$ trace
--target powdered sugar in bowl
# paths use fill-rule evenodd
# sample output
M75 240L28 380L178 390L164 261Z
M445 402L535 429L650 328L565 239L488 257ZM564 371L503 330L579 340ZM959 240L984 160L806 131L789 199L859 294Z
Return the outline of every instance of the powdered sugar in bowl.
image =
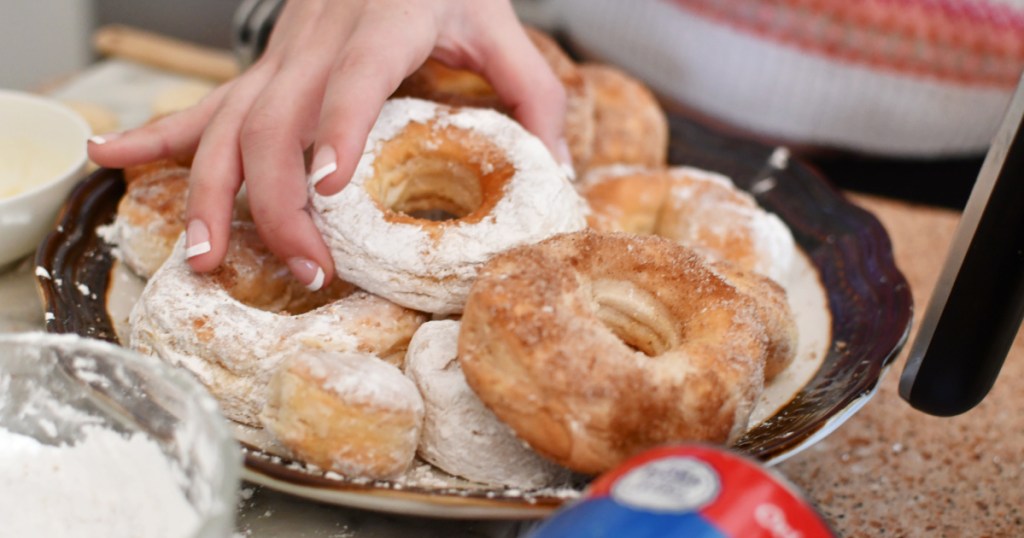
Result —
M232 534L241 463L240 451L215 402L195 380L155 359L110 344L73 335L41 334L0 335L0 516L6 536L140 537L155 538L227 537Z

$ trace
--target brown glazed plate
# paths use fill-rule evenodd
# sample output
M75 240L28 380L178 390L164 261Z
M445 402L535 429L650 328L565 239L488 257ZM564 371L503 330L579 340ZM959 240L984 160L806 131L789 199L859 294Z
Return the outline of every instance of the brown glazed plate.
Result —
M687 120L673 117L670 162L724 173L789 225L811 271L816 273L815 285L820 291L824 335L816 366L795 390L795 395L742 437L733 448L770 465L786 459L828 435L867 402L907 338L913 311L910 289L894 262L889 236L874 216L847 201L825 178L781 148L772 148L714 132ZM44 239L35 257L37 281L44 301L47 332L76 334L120 343L111 310L118 267L110 246L97 236L97 227L110 222L125 188L121 170L100 169L84 180L68 197L54 230ZM240 430L239 436L245 456L245 480L316 501L387 512L449 518L535 518L544 516L578 494L586 482L582 478L571 487L533 491L492 488L457 482L367 482L321 472L257 448Z

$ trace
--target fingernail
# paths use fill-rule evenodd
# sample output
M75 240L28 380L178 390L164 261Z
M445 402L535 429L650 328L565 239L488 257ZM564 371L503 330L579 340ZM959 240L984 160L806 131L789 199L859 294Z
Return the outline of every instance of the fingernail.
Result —
M305 287L312 292L318 291L324 286L325 275L321 267L311 260L299 257L295 257L286 261L291 271L299 281L304 283Z
M572 157L569 146L565 138L561 138L556 145L556 157L562 165L573 166Z
M186 232L186 249L185 254L187 259L207 253L211 250L210 237L208 228L201 220L195 219L189 222Z
M308 178L308 181L313 187L329 175L337 170L336 155L332 147L328 146L323 146L319 148L314 156L311 166L311 172Z
M98 145L102 145L114 140L120 137L123 134L118 132L114 132L112 133L108 133L101 135L95 135L89 138L88 141L94 144Z

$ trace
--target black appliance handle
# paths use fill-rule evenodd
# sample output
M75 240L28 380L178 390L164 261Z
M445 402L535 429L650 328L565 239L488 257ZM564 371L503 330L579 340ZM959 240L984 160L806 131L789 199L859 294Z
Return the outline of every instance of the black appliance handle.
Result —
M926 311L899 383L899 394L915 408L932 415L951 416L966 412L982 401L993 385L1024 317L1024 128L1024 82L1022 78L1008 108L1006 116L990 147L961 218L946 261Z

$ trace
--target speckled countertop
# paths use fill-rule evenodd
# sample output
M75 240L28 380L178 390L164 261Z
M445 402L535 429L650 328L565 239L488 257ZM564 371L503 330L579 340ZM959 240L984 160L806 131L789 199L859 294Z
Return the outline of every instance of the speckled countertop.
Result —
M909 342L871 401L832 435L780 465L779 470L802 489L841 536L1024 537L1024 337L1019 333L993 390L981 404L965 414L950 418L933 417L914 410L898 396L897 385L909 347ZM949 248L959 217L959 213L873 197L851 196L852 200L874 213L890 234L897 263L911 285L916 310L912 342Z
M840 536L1024 537L1024 338L1018 335L998 381L987 399L969 413L953 418L935 418L914 410L897 396L897 382L907 355L904 350L869 403L831 435L776 468L803 491ZM305 501L244 483L238 511L238 536L312 537L459 536L496 537L517 536L526 526L512 522L442 521L376 514ZM938 276L958 220L957 212L851 193L850 198L876 215L890 234L897 263L910 283L917 312L911 343ZM101 92L106 103L125 107L118 111L128 126L145 118L147 99L140 93L156 91L180 80L161 73L115 62L102 65L77 81L79 93ZM0 332L42 329L42 310L34 290L29 262L0 270ZM110 92L103 80L116 79L122 92Z

